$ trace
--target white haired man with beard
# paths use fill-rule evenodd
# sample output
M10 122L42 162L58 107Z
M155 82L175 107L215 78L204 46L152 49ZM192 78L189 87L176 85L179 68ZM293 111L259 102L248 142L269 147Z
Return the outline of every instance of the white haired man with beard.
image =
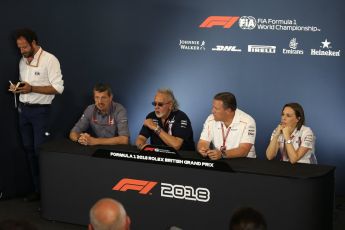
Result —
M146 145L148 137L150 140L150 144L155 145L169 146L177 150L188 150L195 151L195 146L193 138L193 132L190 120L185 113L178 109L178 103L173 93L170 89L159 89L156 94L152 103L154 107L154 111L148 114L140 132L136 140L136 145L140 150Z
M130 230L130 219L126 213L125 209L121 203L113 199L109 198L103 198L96 202L90 210L90 223L88 226L88 230Z

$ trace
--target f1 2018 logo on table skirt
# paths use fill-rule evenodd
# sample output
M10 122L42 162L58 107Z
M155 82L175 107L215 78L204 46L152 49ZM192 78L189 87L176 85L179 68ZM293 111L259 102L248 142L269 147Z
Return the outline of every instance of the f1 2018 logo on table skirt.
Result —
M167 183L161 183L161 196L164 197L172 198L189 200L193 201L208 202L210 199L210 191L206 188L199 187L195 189L191 186L178 185L174 185Z
M209 202L211 195L209 189L203 187L199 187L195 188L191 186L187 185L177 185L179 184L174 185L169 183L163 183L162 181L161 186L161 194L160 192L161 197L171 198L178 199L194 201L205 202ZM123 178L112 188L112 190L126 192L129 190L138 191L139 194L146 195L152 195L151 190L155 187L158 182L152 181L139 180L135 179Z
M149 194L149 193L157 183L158 182L140 180L125 178L124 178L118 182L112 189L113 190L121 191L125 192L128 190L133 190L137 191L141 194L145 195Z

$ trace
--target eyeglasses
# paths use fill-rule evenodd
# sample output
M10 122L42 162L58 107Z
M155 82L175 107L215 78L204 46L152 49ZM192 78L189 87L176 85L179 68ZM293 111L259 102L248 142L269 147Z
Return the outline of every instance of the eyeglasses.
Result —
M161 102L153 102L151 103L153 106L157 106L161 107L166 104L169 104L170 102L165 103Z

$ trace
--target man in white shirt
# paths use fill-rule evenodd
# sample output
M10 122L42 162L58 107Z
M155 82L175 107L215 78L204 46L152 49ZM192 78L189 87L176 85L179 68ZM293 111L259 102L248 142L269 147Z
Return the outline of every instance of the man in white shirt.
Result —
M39 199L39 177L38 150L39 146L46 140L49 135L48 122L51 102L54 98L55 94L61 94L64 88L59 60L53 55L47 52L40 47L35 32L29 29L20 29L15 32L15 36L16 43L22 55L19 65L20 81L22 85L10 84L9 91L20 94L19 99L20 102L18 107L19 117L19 126L22 138L24 149L27 155L31 171L32 180L34 185L34 192L29 195L26 200L30 201Z
M206 119L197 147L199 153L204 157L208 157L212 160L216 160L222 158L226 158L249 157L254 158L256 157L254 145L256 134L256 124L253 118L249 115L237 108L237 104L235 96L231 93L227 92L222 92L215 95L213 102L212 114ZM210 149L211 143L214 148Z

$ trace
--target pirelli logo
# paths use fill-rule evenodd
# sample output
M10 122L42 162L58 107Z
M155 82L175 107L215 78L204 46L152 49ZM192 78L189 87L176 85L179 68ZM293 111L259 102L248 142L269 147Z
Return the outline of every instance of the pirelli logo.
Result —
M118 182L112 189L113 190L125 192L128 190L131 190L138 191L140 195L141 194L147 195L155 186L157 183L158 182L150 181L140 180L125 178L124 178Z

